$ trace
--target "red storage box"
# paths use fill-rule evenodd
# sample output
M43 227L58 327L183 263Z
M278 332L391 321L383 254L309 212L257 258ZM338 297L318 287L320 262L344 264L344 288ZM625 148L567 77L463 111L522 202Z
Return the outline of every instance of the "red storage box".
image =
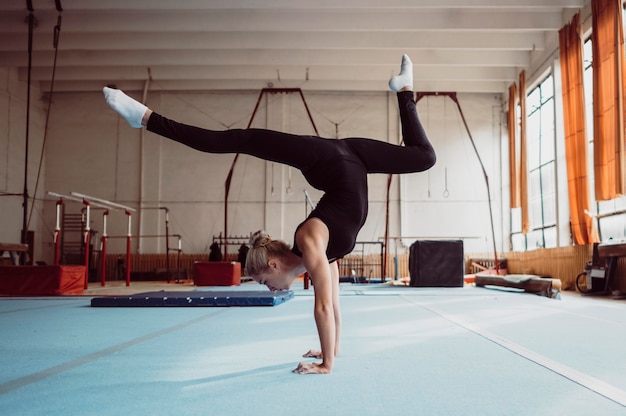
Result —
M238 262L194 262L194 284L197 286L236 286L240 285L241 279L241 264Z
M0 267L0 295L25 296L75 295L82 295L85 283L85 266L76 265L72 266L63 265L65 266L4 266Z

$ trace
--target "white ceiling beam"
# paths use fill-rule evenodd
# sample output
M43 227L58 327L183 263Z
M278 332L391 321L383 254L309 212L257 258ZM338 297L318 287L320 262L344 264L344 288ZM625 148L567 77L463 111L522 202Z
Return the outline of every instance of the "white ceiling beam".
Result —
M94 11L115 9L120 10L201 10L228 9L330 9L345 8L358 9L405 8L414 9L437 8L500 8L507 7L542 9L540 8L580 8L585 4L583 0L472 0L387 0L383 1L377 0L274 0L270 2L263 2L256 0L161 0L62 0L63 10L90 10ZM25 9L25 4L23 0L2 0L5 4L2 9L17 11ZM56 10L53 1L38 1L34 0L33 5L35 10Z
M271 79L278 76L288 79L306 79L307 75L311 79L329 80L336 79L373 80L389 79L390 73L385 67L369 67L364 70L354 67L313 66L309 67L297 66L282 66L278 68L269 66L210 66L206 67L151 67L149 72L146 67L85 67L57 68L56 80L123 79L146 79L149 73L154 80L165 79L169 80L200 79ZM449 78L483 80L506 80L515 79L518 74L517 69L512 67L473 67L451 66L443 67L439 66L425 65L417 69L420 79L445 79ZM33 80L50 80L51 68L34 68L31 76ZM26 70L22 69L19 76L24 77Z
M269 86L267 82L259 80L178 80L176 81L166 81L150 84L150 91L191 91L195 92L210 91L239 91L243 90L258 91ZM272 82L273 88L300 88L304 91L354 91L385 92L389 91L386 81L318 81L312 80L307 82L299 81ZM447 91L481 93L504 93L510 84L502 81L475 81L471 82L463 81L456 82L442 81L418 81L413 88L417 91ZM101 82L87 81L75 81L67 82L63 81L55 84L54 90L68 92L100 91L103 86ZM129 92L141 92L145 85L145 81L123 81L115 84L117 87ZM49 92L49 84L41 81L40 88L43 93Z
M262 65L278 67L282 65L340 65L359 66L382 65L396 71L400 52L394 50L374 51L363 50L351 51L325 50L244 50L234 51L214 50L210 51L202 50L195 51L166 50L141 52L129 51L60 51L57 66L108 66L112 64L126 66L159 66L234 65ZM426 50L405 50L411 57L415 66L428 65L504 66L523 67L528 64L530 52L524 51ZM27 63L27 54L23 52L0 52L0 66L24 67ZM33 66L47 66L52 64L54 55L52 51L41 51L33 56Z
M61 33L59 45L60 50L116 50L205 49L304 49L459 49L463 48L478 49L539 50L544 48L544 36L541 32L499 31L495 36L493 31L466 31L462 32L442 31L418 31L408 32L377 32L371 31L351 32L331 31L315 33L298 31L292 32L183 32L164 33L160 32L118 32L107 34L89 32L85 33ZM27 47L28 33L0 35L0 51L24 51ZM34 34L33 49L37 51L53 49L52 32L46 33L39 32Z
M341 9L337 10L275 10L221 9L212 11L184 11L175 13L147 11L133 13L106 10L98 13L64 11L62 29L66 32L84 32L149 31L179 32L190 31L304 31L321 32L329 30L362 31L454 30L558 30L563 24L562 10L506 9L484 10L480 9L465 10L453 9L402 10L398 9L366 10ZM20 32L26 30L23 12L5 12L0 17L0 32ZM57 21L57 14L52 12L37 13L38 27L53 28Z
M58 67L54 78L58 81L117 80L147 80L151 75L153 82L159 82L163 80L184 80L188 79L199 80L230 80L234 79L271 81L279 78L283 80L336 80L377 81L389 79L392 73L383 67L370 67L366 68L346 67L318 66L307 67L301 66L281 66L280 68L268 66L218 66L196 67L151 67L149 72L147 67L121 67L117 66L95 67L82 67ZM450 79L455 80L504 81L515 80L519 74L516 68L502 67L472 67L450 66L445 67L424 65L418 68L419 80L441 80ZM34 67L31 74L31 79L35 81L42 81L51 79L51 68ZM19 73L20 79L26 79L27 73L26 69L22 68Z

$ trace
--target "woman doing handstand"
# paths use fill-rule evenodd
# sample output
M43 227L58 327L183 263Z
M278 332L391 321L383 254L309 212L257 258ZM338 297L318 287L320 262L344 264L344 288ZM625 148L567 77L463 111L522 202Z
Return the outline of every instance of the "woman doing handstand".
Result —
M324 191L324 195L305 221L296 228L292 247L280 240L273 240L266 233L259 231L252 236L246 263L246 273L259 283L265 285L272 291L289 289L294 280L306 271L310 274L315 291L314 314L322 351L311 350L303 356L322 359L322 363L300 363L294 371L301 374L314 373L330 373L339 350L341 319L339 304L339 274L336 260L350 253L355 245L357 235L366 220L368 206L367 173L398 174L425 171L434 165L436 157L417 115L412 89L412 64L408 56L403 55L400 74L390 79L389 86L397 94L404 147L366 138L327 139L311 136L299 136L262 129L237 129L222 131L213 131L182 124L159 115L119 90L104 87L105 101L135 128L146 126L147 130L204 152L215 153L240 153L291 166L300 170L311 186Z

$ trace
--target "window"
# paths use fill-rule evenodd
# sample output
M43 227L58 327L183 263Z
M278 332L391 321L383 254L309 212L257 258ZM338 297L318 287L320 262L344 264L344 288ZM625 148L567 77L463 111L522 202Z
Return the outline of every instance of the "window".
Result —
M521 232L521 219L518 210L513 210L511 218L512 242L512 249L516 251L532 250L538 248L557 247L556 176L555 151L555 119L554 96L554 79L550 74L536 87L527 96L526 103L528 111L527 120L527 147L528 193L530 230L525 237Z
M519 208L511 209L511 248L515 251L524 251L539 248L557 247L559 243L557 223L557 201L555 123L560 121L555 120L554 80L552 74L548 76L529 92L526 99L527 113L527 156L529 216L530 226L527 235L521 233L521 213ZM600 238L603 242L609 239L626 240L626 196L607 201L595 201L594 178L594 140L592 43L589 38L583 45L583 78L585 93L586 128L588 140L589 192ZM560 195L561 202L567 205L568 195Z
M589 187L589 191L591 202L595 201L594 159L594 132L593 99L593 71L592 64L593 60L592 45L591 38L584 43L583 50L584 70L585 105L587 130L587 136L589 141L588 150L588 166L590 182ZM608 201L600 201L595 203L599 236L602 241L610 239L624 239L626 236L626 196ZM594 206L593 202L590 206Z

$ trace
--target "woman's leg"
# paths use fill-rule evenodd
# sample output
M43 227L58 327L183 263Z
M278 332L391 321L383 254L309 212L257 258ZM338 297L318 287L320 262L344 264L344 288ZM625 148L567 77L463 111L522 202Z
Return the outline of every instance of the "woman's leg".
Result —
M104 92L107 103L125 118L132 127L146 125L148 130L201 151L213 153L241 153L284 164L303 170L315 163L315 159L324 155L318 139L305 136L297 136L268 130L258 129L212 131L176 122L153 112L142 104L127 96L121 91L105 87ZM409 57L404 54L400 74L390 81L390 87L397 92L403 137L406 147L396 146L380 141L368 139L345 139L354 152L358 155L370 173L404 173L422 171L431 167L435 162L435 153L419 120L413 99L412 84L412 65Z
M350 138L344 139L363 162L369 173L406 173L424 171L433 166L436 160L435 152L426 135L417 113L412 91L402 91L397 93L402 130L403 139L405 146L399 146L376 140L360 138Z
M200 151L211 153L240 153L254 156L266 160L289 165L304 170L311 162L314 155L307 151L310 138L306 136L301 136L262 129L235 129L220 131L209 130L176 122L166 118L157 113L153 112L148 119L147 130L164 137L171 139Z
M402 135L405 147L394 145L380 141L355 138L345 140L362 161L369 173L405 173L423 171L433 166L436 160L436 156L419 119L414 101L413 84L413 72L412 63L408 55L403 55L400 73L389 81L389 88L397 93L397 97L402 128Z
M255 156L263 159L293 166L300 169L304 169L312 163L318 152L311 147L315 146L310 137L293 135L264 129L235 129L223 131L213 131L183 124L166 118L156 113L119 90L107 87L103 89L106 102L125 119L132 127L139 128L145 125L149 131L178 142L200 151L212 153L240 153Z
M416 108L413 91L405 91L397 93L397 98L402 129L402 136L405 145L419 147L425 152L433 151L432 146L429 141L425 131L419 119Z

